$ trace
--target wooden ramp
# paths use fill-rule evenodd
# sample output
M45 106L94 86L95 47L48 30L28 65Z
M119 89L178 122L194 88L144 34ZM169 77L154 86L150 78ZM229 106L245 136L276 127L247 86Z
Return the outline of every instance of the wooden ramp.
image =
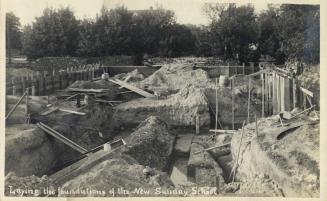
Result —
M147 98L151 98L156 96L152 94L136 87L120 80L116 79L109 79L109 81L110 81L121 86L130 90L143 96Z
M37 126L44 131L55 138L72 148L81 153L84 153L88 151L88 150L84 148L72 141L67 138L61 134L50 127L41 122L37 123Z

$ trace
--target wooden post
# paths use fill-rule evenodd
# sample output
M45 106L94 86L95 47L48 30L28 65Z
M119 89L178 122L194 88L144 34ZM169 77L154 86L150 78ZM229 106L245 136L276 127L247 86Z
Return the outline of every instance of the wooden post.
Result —
M42 92L43 94L41 95L46 95L47 91L46 87L47 89L47 81L45 76L42 77L42 83L43 81L42 86Z
M281 89L281 111L285 111L285 84L284 86L285 79L284 77L280 77L281 87L280 91Z
M22 87L21 91L22 89L22 93L23 95L26 89L26 84L25 79L27 78L23 77L21 79Z
M196 126L196 134L199 134L200 132L200 118L198 114L196 117L196 122L195 120Z
M215 100L216 104L216 108L215 121L215 128L217 131L218 117L218 111L219 113L218 106L218 78L216 78L215 92L215 96L216 102ZM216 135L216 132L215 133Z
M292 79L293 91L293 109L297 107L297 95L296 82L295 78Z
M256 132L256 137L258 137L258 127L257 120L257 116L255 114L255 118Z
M92 67L92 79L90 80L94 80L95 76L95 69L96 68Z
M55 90L55 84L54 77L52 74L50 78L51 80L51 85L52 89L51 87L51 92L54 92Z
M235 125L234 121L235 123L234 116L234 95L233 91L234 83L234 76L231 81L231 88L232 102L232 127L233 131L235 129L234 126L235 128L234 123Z
M29 88L27 88L26 91L26 103L25 112L26 118L29 114Z
M251 78L249 78L248 87L248 104L247 119L247 123L249 123L250 119L250 108L251 94L251 87L250 89L251 85Z
M289 78L285 78L284 81L284 97L285 111L291 111L291 106L290 99L291 101L290 92L290 80Z
M245 75L245 63L243 61L242 67L243 71L243 75Z
M35 84L33 84L31 88L31 92L32 96L36 96ZM33 81L33 83L34 83L34 82Z
M306 94L302 92L303 102L303 109L305 110L307 107L307 102L306 97L307 95Z
M263 74L262 85L262 112L261 117L264 118L265 108L265 85L266 73Z
M15 96L17 92L16 89L16 84L14 79L12 79L12 95Z
M59 72L59 76L58 74L59 78L59 89L62 89L63 88L62 81L62 72Z

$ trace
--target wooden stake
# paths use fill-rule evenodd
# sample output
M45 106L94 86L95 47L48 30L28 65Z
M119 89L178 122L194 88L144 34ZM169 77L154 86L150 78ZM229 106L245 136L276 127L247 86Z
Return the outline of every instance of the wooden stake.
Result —
M217 92L218 88L217 89L218 85L218 78L216 78L216 87L215 85L216 90L215 91L216 105L215 120L215 128L217 131L218 117L218 111L219 113L218 106L218 90ZM215 134L216 136L216 131Z
M256 137L258 137L258 127L257 120L257 116L255 114L255 118L256 128Z
M232 101L232 127L233 131L235 128L233 127L235 127L234 123L235 125L234 114L234 95L233 91L234 83L234 76L233 79L231 81L231 87Z
M29 112L29 88L27 88L25 94L26 92L26 104L25 111L25 115L28 116Z
M248 88L248 109L247 113L248 111L247 118L247 123L249 123L250 119L250 107L251 93L251 87L250 89L251 85L251 79L249 79Z
M196 134L199 134L200 132L200 119L198 115L196 117L196 123L195 121L196 125Z
M15 105L9 112L5 118L5 120L7 120L15 110L21 102L25 96L26 95L26 91L21 97L19 100Z
M264 115L265 103L265 83L266 73L263 74L262 83L262 115L261 115L263 119Z

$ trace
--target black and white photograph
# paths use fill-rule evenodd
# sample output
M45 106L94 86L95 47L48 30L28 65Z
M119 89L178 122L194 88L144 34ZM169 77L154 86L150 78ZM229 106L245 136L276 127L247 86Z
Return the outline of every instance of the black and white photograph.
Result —
M321 31L321 5L318 0L307 3L291 2L228 2L207 0L2 0L4 7L0 10L5 23L0 27L3 31L3 91L3 150L2 190L5 197L173 197L260 197L321 198L321 187L322 153L327 154L320 141L321 99L320 93Z

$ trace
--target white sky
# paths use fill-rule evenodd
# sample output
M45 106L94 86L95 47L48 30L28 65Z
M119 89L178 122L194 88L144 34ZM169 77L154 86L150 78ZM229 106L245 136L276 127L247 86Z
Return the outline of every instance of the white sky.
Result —
M85 18L94 18L99 11L103 4L108 8L114 8L118 5L123 5L132 10L148 9L150 6L154 7L159 5L166 9L174 10L177 20L177 22L185 24L208 24L208 19L204 14L202 8L204 2L219 2L212 0L6 0L6 11L12 11L15 15L19 17L22 25L30 24L36 17L41 16L44 9L48 7L52 7L56 8L69 6L74 12L76 17L80 19ZM268 7L266 3L256 3L255 7L258 12Z

